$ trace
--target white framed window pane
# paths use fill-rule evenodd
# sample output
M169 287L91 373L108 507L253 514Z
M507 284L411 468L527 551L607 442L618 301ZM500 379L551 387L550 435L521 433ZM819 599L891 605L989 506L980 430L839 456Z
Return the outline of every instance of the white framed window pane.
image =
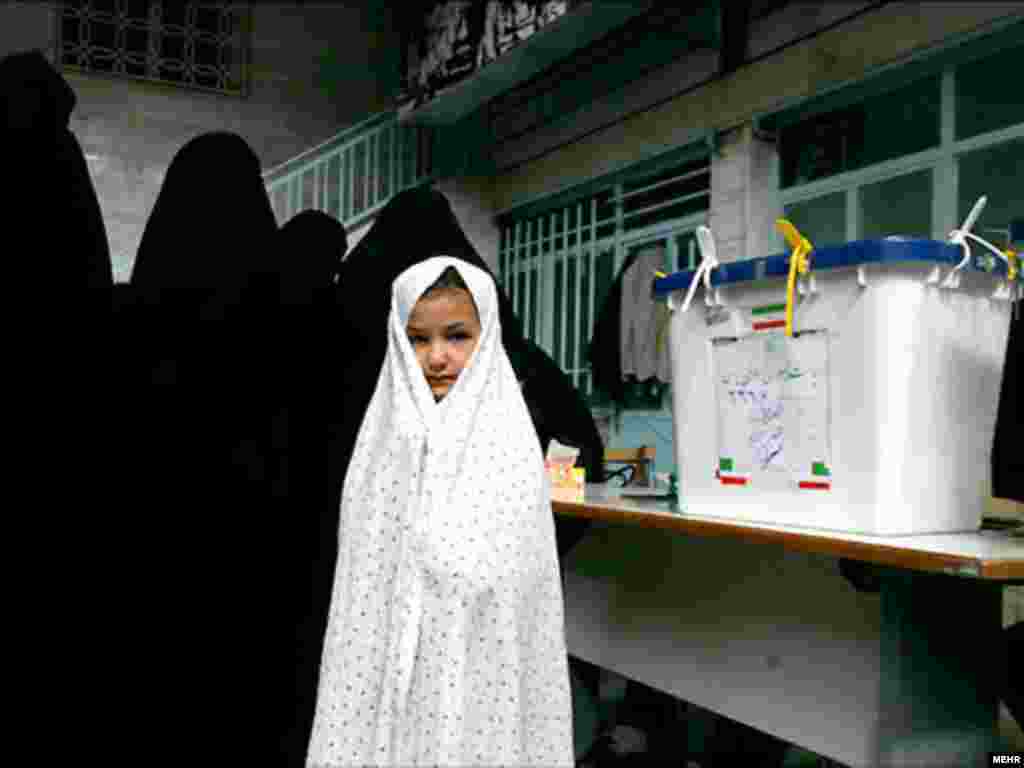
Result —
M859 194L859 204L861 215L861 226L860 237L864 239L874 239L897 235L931 238L932 234L932 212L933 178L932 170L928 169L907 174L862 187Z
M595 311L600 315L611 288L614 279L615 259L614 249L610 247L600 249L595 260Z
M1019 46L985 59L958 66L955 76L956 96L955 135L959 140L1018 124L1024 123L1024 101L1019 94L1019 85L1010 73L1019 70L1024 56L1024 46Z
M580 288L579 292L580 300L579 312L580 316L578 342L577 340L580 360L579 367L589 369L589 364L586 358L588 346L592 335L594 321L592 317L590 304L592 295L591 266L592 259L589 250L584 249L580 253ZM585 396L590 394L590 384L589 373L581 378L580 390Z
M1000 245L1004 245L1004 239L998 234L987 229L1007 229L1010 219L1024 217L1024 138L963 154L958 157L959 193L957 222L959 226L979 197L984 195L988 198L986 206L974 228L975 232L986 239Z
M794 187L837 174L852 171L938 146L940 142L941 78L936 76L915 82L890 92L874 96L859 104L813 117L783 129L780 138L780 181L782 188Z
M844 243L846 239L846 211L845 192L837 192L817 198L789 204L784 207L785 217L815 246ZM778 250L786 250L788 247L781 235L777 235Z
M677 271L684 271L694 269L698 266L700 259L700 253L697 244L695 232L687 232L676 236L677 252L677 262L674 268Z
M562 370L566 368L562 345L563 329L565 320L564 313L564 305L565 287L563 271L564 259L559 259L554 266L554 281L553 334L552 357Z
M564 370L575 370L578 366L576 354L577 347L576 326L577 319L576 314L579 301L579 293L577 279L577 258L571 252L566 260L566 282L565 291L566 297L565 312L566 334L566 350Z

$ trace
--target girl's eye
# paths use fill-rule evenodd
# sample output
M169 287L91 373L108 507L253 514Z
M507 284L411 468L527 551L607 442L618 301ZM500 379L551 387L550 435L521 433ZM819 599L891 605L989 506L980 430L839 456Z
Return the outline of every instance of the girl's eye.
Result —
M410 343L414 345L414 346L418 344L426 342L426 338L422 336L410 336L409 339Z
M469 334L463 332L459 332L448 336L449 340L463 341L469 338Z

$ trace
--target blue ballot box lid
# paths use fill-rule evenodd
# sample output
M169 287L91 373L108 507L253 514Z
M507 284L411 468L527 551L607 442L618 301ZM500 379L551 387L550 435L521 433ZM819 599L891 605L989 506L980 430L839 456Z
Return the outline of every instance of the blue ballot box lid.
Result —
M922 262L954 267L963 260L964 252L960 246L941 241L920 238L892 237L883 239L854 241L839 245L830 245L816 248L810 253L812 271L854 267L866 264ZM791 254L784 253L776 255L723 264L711 270L710 281L712 287L775 278L785 278L788 274ZM685 270L654 281L654 295L661 298L673 292L688 289L698 270ZM1008 269L1005 262L990 257L984 248L972 248L972 258L967 268L1005 278ZM1018 235L1022 234L1019 229L1023 221L1017 221Z

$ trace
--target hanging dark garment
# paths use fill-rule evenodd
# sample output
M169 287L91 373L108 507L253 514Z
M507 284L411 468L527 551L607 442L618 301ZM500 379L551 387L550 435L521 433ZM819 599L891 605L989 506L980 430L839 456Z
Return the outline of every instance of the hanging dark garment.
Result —
M996 497L1024 502L1024 460L1021 399L1022 391L1022 355L1024 351L1024 332L1017 306L1010 310L1012 317L1002 380L992 452L992 494Z
M0 195L4 236L5 302L8 318L4 361L7 402L3 433L8 450L6 521L8 584L5 619L8 653L18 664L6 692L30 721L9 723L11 737L29 740L35 750L43 741L35 736L35 728L43 726L43 738L52 738L52 710L55 692L60 690L61 706L77 713L61 730L79 758L104 757L100 707L106 704L105 692L118 689L117 655L110 652L106 632L117 633L118 601L113 593L121 576L120 544L122 531L113 472L116 458L107 439L112 418L109 327L112 275L107 237L98 201L81 146L67 126L76 101L72 89L39 51L31 51L0 58L0 143L5 149L3 191Z
M620 405L625 404L627 397L627 385L622 374L621 343L621 328L622 296L624 276L642 254L642 250L638 249L633 251L627 258L622 268L614 279L597 317L593 335L586 357L591 364L592 377L594 388L605 394L614 402Z
M339 318L335 302L336 280L347 247L345 228L335 219L319 211L304 211L282 226L273 258L280 294L272 345L283 356L276 385L279 398L274 420L274 443L278 460L274 495L287 499L295 525L294 559L286 571L287 592L293 595L291 625L294 629L295 666L292 719L287 738L287 766L304 767L316 701L321 648L326 627L337 551L338 507L332 500L330 469L336 462L329 452L331 427L338 422L336 395L345 390L339 367L346 339L339 337Z
M286 570L294 560L295 524L286 501L274 498L272 423L276 352L265 340L266 322L276 303L269 251L276 245L277 228L256 155L239 135L210 132L188 142L173 158L142 236L131 279L136 325L129 379L133 386L127 405L131 415L132 491L146 546L137 588L146 595L135 642L152 658L138 697L159 699L150 713L152 742L178 749L183 760L195 764L283 764L294 666Z

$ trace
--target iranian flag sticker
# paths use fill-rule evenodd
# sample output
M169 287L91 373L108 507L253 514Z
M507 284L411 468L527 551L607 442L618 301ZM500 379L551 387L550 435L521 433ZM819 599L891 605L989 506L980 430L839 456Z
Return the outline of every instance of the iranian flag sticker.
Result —
M732 458L721 457L719 461L719 465L716 471L716 477L722 485L730 486L744 486L748 484L749 478L740 474L735 471L734 462Z
M801 481L798 483L800 489L809 490L831 490L831 471L825 462L813 462L811 472L812 479Z
M754 307L751 309L752 321L752 329L756 331L773 330L785 327L785 320L784 316L786 307L785 303Z

